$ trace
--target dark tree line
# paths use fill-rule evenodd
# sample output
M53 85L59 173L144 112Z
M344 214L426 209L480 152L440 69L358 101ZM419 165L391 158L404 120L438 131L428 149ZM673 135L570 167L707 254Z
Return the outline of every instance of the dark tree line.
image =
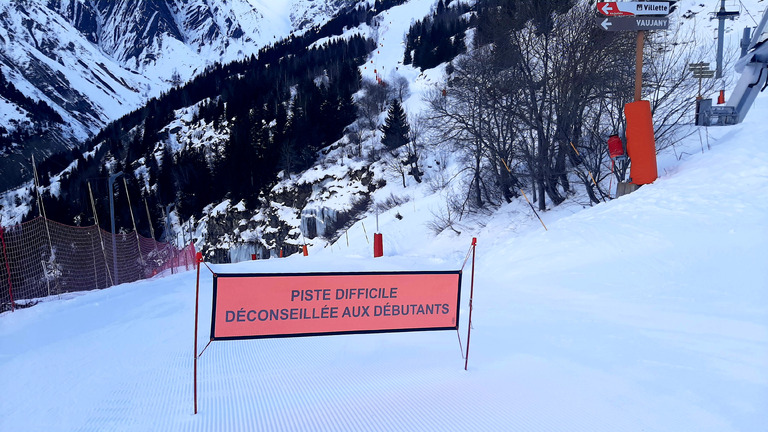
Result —
M450 7L440 0L434 13L427 17L412 24L406 36L406 46L403 64L410 64L423 70L433 68L454 58L467 50L464 40L466 30L474 23L464 17L467 12L472 11L471 7L460 2Z
M43 101L35 101L21 93L11 82L6 79L0 69L0 96L17 105L29 113L36 122L46 122L63 123L63 119L56 111Z
M10 131L5 125L0 125L0 155L11 147L13 143L25 141L30 136L41 133L51 123L56 123L61 124L64 122L60 114L45 102L41 100L36 101L26 96L17 89L4 75L0 69L0 97L1 97L18 106L29 114L32 122L37 127L30 129L17 128Z
M86 182L92 183L101 227L108 229L106 180L112 172L123 171L135 212L142 209L143 199L148 200L153 226L157 228L163 225L165 206L173 204L183 218L201 214L205 205L227 198L257 204L260 194L276 182L278 172L293 173L306 169L314 163L318 150L341 138L345 127L356 119L356 108L351 97L361 86L358 68L375 46L374 42L358 36L309 48L312 40L304 34L263 49L258 56L224 66L214 66L185 86L173 89L139 109L112 123L85 146L93 157L83 158L79 150L77 166L59 178L59 197L45 196L44 201L49 217L67 223L92 223L92 211ZM205 122L206 129L228 133L229 138L219 149L191 145L174 154L167 145L169 130L165 127L176 118L174 111L196 104L199 108L193 117L195 122ZM131 221L123 183L121 179L115 190L118 227L131 229ZM72 155L60 154L41 164L42 185L50 184L48 173L58 173L72 161ZM149 235L145 212L137 214L145 222L138 227L142 235ZM134 174L139 170L145 175L137 180ZM103 168L108 160L111 165L109 173ZM29 216L37 215L38 209L33 209Z

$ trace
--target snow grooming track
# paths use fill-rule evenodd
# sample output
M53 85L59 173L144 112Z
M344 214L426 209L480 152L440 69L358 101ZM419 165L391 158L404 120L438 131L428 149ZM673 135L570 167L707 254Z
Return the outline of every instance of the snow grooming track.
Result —
M350 335L214 342L200 359L200 394L198 422L192 430L253 430L358 431L455 431L478 430L552 430L592 431L597 429L582 415L605 403L594 397L583 401L576 384L564 390L561 384L572 379L554 364L534 376L560 377L531 395L529 386L540 386L539 379L528 379L513 367L491 360L491 367L465 373L454 331ZM627 423L622 414L613 419L608 405L599 410L606 431L626 429ZM209 331L209 314L204 314L201 323L204 333ZM466 331L466 308L462 312L462 339ZM210 310L209 301L206 297L200 310ZM515 391L517 381L523 382L525 391ZM533 365L540 360L525 358L522 363ZM508 344L503 337L490 344ZM635 425L644 424L640 419L630 417ZM577 385L589 385L588 380L580 380ZM480 358L486 355L482 349L476 355Z
M389 431L503 430L517 422L513 407L507 405L505 399L486 394L484 385L476 386L465 370L454 331L348 335L227 341L214 341L199 359L198 369L199 413L191 430L224 430ZM210 329L211 279L209 274L201 282L201 315L199 340L208 341ZM462 338L466 337L466 308L462 308L461 325ZM468 294L469 279L465 277L463 290ZM328 263L322 259L318 266L327 267ZM272 264L291 265L286 260Z
M221 372L218 377L203 380L200 414L205 417L208 411L220 419L217 426L235 430L249 429L258 424L257 430L467 430L473 428L459 417L462 410L450 404L435 404L436 399L446 401L466 393L453 385L450 376L462 373L453 335L439 343L449 344L453 363L438 369L414 370L414 362L404 361L403 365L373 360L369 351L382 335L350 335L308 338L226 342L218 342L210 350L221 355L211 355L206 361ZM332 349L321 339L339 339L341 349ZM489 429L498 429L502 424L492 425L499 418L487 417ZM359 344L369 345L360 352L353 347ZM246 412L234 413L233 408L242 407ZM355 341L361 338L373 338L373 341ZM237 398L252 398L246 402Z

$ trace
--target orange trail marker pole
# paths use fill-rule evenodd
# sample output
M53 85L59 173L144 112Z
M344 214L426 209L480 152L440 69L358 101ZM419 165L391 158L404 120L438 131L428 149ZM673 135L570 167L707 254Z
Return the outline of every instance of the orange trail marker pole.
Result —
M529 205L532 210L546 231L548 231L547 227L546 226L535 209L525 193L521 187L520 191ZM504 160L505 159L501 159L502 162L507 171L511 174L511 170L510 169Z
M476 250L477 239L473 238L472 243L472 260L471 281L471 285L469 305L468 335L467 340L467 346L465 358L465 372L468 367L468 359L470 344L470 339L472 324L473 297L474 285L475 262Z
M588 173L593 183L598 190L599 192L599 187L592 174L591 171L587 170ZM580 154L574 145L573 142L570 142L571 147L572 147L578 156L580 156ZM605 202L605 200L603 197L603 201Z
M539 215L536 211L532 204L525 193L521 188L520 190L532 210L537 217L540 222L545 229L545 231L549 231Z

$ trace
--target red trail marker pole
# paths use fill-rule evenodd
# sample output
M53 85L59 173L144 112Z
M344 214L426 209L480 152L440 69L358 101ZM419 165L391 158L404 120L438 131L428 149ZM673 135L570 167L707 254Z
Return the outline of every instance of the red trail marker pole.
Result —
M472 243L472 262L471 281L471 285L469 305L469 318L468 327L467 346L465 358L465 372L468 367L468 360L470 344L470 339L472 324L473 297L474 285L475 262L476 250L477 239L473 238Z
M374 258L377 257L382 257L383 255L383 234L379 233L375 233L374 236Z
M200 268L203 260L201 251L196 253L197 269L196 296L195 315L195 325L194 348L194 414L197 414L198 409L197 400L197 363L198 357L197 353L198 335L198 323L199 301L199 286Z

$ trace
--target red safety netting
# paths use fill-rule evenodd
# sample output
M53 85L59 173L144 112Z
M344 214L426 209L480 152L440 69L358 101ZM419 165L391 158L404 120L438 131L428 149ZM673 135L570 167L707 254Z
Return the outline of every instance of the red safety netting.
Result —
M180 269L193 269L195 264L195 248L192 244L180 249L168 243L162 243L131 233L114 235L95 226L87 227L72 227L39 217L28 222L10 227L0 227L0 312L11 309L13 303L27 303L19 300L30 300L68 292L100 289L119 284L145 279L164 272L174 272Z

